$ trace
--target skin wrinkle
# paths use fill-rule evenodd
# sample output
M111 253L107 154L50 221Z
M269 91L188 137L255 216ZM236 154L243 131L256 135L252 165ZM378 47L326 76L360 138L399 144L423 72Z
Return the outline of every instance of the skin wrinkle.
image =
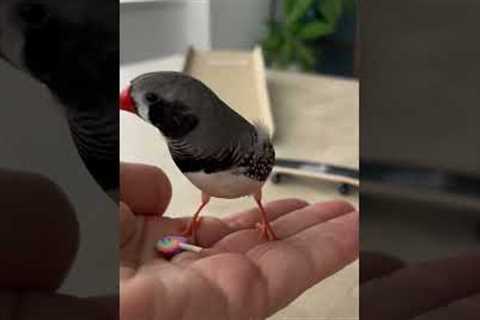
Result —
M262 294L260 297L256 296L250 299L254 302L258 302L255 304L256 308L254 308L254 320L264 315L260 315L261 308L269 302L270 298L268 290L268 283L266 280L265 276L262 272L261 268L253 261L249 259L246 259L249 268L253 269L255 271L251 274L255 274L251 281L254 282L252 286L261 284L262 291L261 289ZM247 289L245 293L246 298L250 295ZM256 290L251 290L254 291Z
M190 290L187 290L187 296L185 298L185 305L189 305L191 304L193 299L192 300L192 295ZM179 308L180 312L178 319L182 320L186 319L186 308Z
M262 262L266 257L277 249L276 243L265 243L267 245L255 248L246 254L254 261L256 261L257 265L260 269L262 274L263 274L265 278L268 271L264 269L266 268L262 268ZM286 247L290 250L288 252L285 249L285 244L282 244L282 252L287 252L286 256L291 251L294 255L299 253L298 252L295 247L290 244ZM278 303L274 303L272 296L270 292L272 291L272 287L267 283L267 290L270 302L278 305ZM274 312L278 311L278 307L276 310L272 305L268 305L267 309L269 314L273 314ZM290 297L288 300L281 304L280 308L284 307L291 299ZM299 274L306 274L303 272ZM258 253L255 251L259 251ZM313 269L314 268L308 268Z
M120 223L121 229L121 236L120 249L121 249L137 234L138 224L136 219L135 218L126 204L122 202L120 202L120 208L119 208L122 213L121 214L121 219ZM135 227L129 229L129 232L126 231L127 225L129 228L132 224Z
M174 301L183 305L189 305L191 302L191 294L190 290L186 290L187 296L178 297L173 295L168 284L161 277L154 279L156 280L158 279L159 286L155 287L157 291L158 290L165 293L165 301ZM148 271L144 272L145 270L152 269L159 275L164 271L166 271L175 267L167 263L159 265L158 260L154 260L149 263L142 265L138 271L139 274L148 274ZM185 316L186 308L182 308L181 306L177 308L170 308L176 310L182 310L180 315L176 314L169 318L174 319L183 319ZM184 281L185 273L184 267L178 274L179 283ZM154 310L153 315L162 315L164 314L163 310ZM180 286L188 287L191 284L187 282L186 284L181 284ZM158 319L156 316L152 316L151 319L152 320ZM176 278L173 282L177 283Z
M137 285L138 284L133 281L145 281L149 279L143 280L142 278L142 274L139 273L135 278L130 279L130 280L125 286L125 287ZM156 305L153 300L148 302L150 303L144 303L151 311L147 314L154 314L155 309L153 309ZM152 287L153 291L157 292L157 291L166 293L165 287L162 282L158 284L162 285L160 286L160 290L156 290L159 288L157 287ZM157 295L154 294L150 294L152 295L146 295L149 296L151 300ZM120 288L120 296L122 291ZM154 320L154 317L149 319ZM120 303L120 307L122 305L121 301ZM124 289L124 291L128 291L126 290Z
M126 262L122 261L120 264L120 277L126 279L131 279L135 276L137 272L136 265L130 262Z
M262 289L261 292L262 292L261 297L264 299L260 299L260 301L257 306L258 308L254 319L255 319L259 318L257 319L263 319L267 317L267 315L261 314L260 313L261 307L262 305L266 305L270 300L271 302L271 297L268 288L268 282L266 277L259 265L253 262L252 263L256 271L258 271L254 273L257 275L257 280L255 283L260 285ZM267 310L267 314L271 314L272 313L268 313L270 306L265 310ZM255 301L259 301L256 298Z
M310 219L316 224L321 224L340 217L346 214L355 210L354 208L349 205L342 203L334 202L330 204L329 210L323 209L316 213L314 209L321 204L321 208L325 208L325 206L330 203L315 204L307 210L300 211L304 217ZM285 236L288 237L288 233L282 232L282 228L283 229L287 230L292 227L292 223L295 227L295 222L291 221L291 215L286 215L274 220L271 226L277 231L277 235L281 235L285 233ZM298 226L294 229L295 233L299 233L309 227L310 226ZM332 205L336 205L338 207L333 207Z
M171 291L170 289L169 291L169 285L165 283L165 281L160 277L158 282L162 285L161 289L162 288L166 294L165 295L165 301L176 301L177 303L180 301L184 303L185 305L189 305L191 302L191 297L190 290L187 290L187 297L182 297L179 299L175 296L172 298L169 297L173 295ZM180 310L180 314L175 314L173 319L184 319L185 316L186 308L180 308L182 307L178 308L174 308L174 310ZM155 310L153 314L152 320L155 320L157 317L154 315L161 315L164 313L163 310ZM161 274L161 269L165 268L170 268L173 266L167 265L163 266L165 267L160 267L158 274Z
M140 241L142 245L139 247L143 248L142 252L139 255L140 262L144 265L149 262L151 254L152 249L145 245L143 244L148 243L149 243L149 232L142 232L142 236ZM143 222L142 225L144 229L153 228L150 224L150 220L146 220L151 218L142 219ZM152 263L155 261L153 260L150 262Z
M135 275L137 271L141 261L141 257L138 255L133 255L136 257L135 260L131 260L131 259L128 260L129 264L133 267L134 274L131 276L134 276ZM136 223L136 230L133 237L135 238L135 236L139 234L143 234L144 223ZM135 241L140 242L141 238L136 237ZM125 261L125 260L122 256L122 263L126 262ZM127 252L125 255L128 256L132 256ZM140 245L140 244L141 243L137 244Z
M306 251L304 246L298 246L297 247L296 242L291 241L293 242L287 242L290 247L297 253L301 255L303 261L305 261L305 266L307 267L307 271L303 273L309 275L309 279L308 283L311 284L315 283L316 277L314 277L315 273L316 275L315 264L313 256Z
M329 244L324 246L324 248L327 248L333 252L334 252L337 259L343 261L343 260L348 261L352 261L353 259L349 253L348 246L343 243L339 238L335 236L337 232L327 228L328 232L322 232L322 241ZM300 248L301 250L305 250L305 248Z
M242 234L249 233L256 233L258 236L258 232L255 230L246 227L245 229L242 229L233 233L229 234L220 240L218 244L216 244L217 246L220 245L228 251L229 251L233 250L229 247L229 244L232 238L235 239L236 237L240 237Z
M332 242L335 246L335 252L337 252L341 253L341 254L340 258L346 260L351 260L351 259L348 248L343 242L342 240L337 237L332 237ZM336 225L336 227L341 226L339 227L344 228L347 223L348 219L356 218L354 217L359 215L358 211L355 211L348 213L345 215L332 220L327 221L326 223ZM335 232L331 230L333 229L327 228L333 236L334 233L335 235ZM356 250L357 253L358 255L358 250Z
M251 213L255 213L259 210L255 208L246 212L248 213L240 216L236 214L231 215L221 219L234 230L251 229L258 222L258 218ZM293 208L292 212L306 207L310 204L306 201L299 199L293 198L291 199L279 200L275 203L279 204L284 202L289 204L289 209ZM269 219L271 219L273 224L278 217L269 214ZM270 207L266 207L265 209L268 213L271 211ZM252 219L256 220L252 223L251 221Z
M223 254L229 255L233 255L237 256L248 265L248 268L251 268L256 271L252 274L256 275L249 281L255 284L261 283L263 288L262 292L264 293L262 299L257 299L257 297L254 297L249 300L245 299L243 300L250 301L260 301L255 311L255 317L252 319L258 319L257 315L260 314L261 306L269 301L267 287L266 283L267 283L266 279L258 266L254 262L250 260L245 258L242 254L228 253ZM202 276L207 279L209 283L217 288L222 291L224 297L229 297L228 293L225 288L215 285L211 279L206 277L203 274ZM237 310L229 309L229 319L237 319L235 316ZM244 292L243 297L249 297L249 293L248 290L243 290ZM233 303L226 303L227 306L233 306ZM192 263L192 268L195 268L196 262ZM198 264L202 263L202 260L197 260ZM242 308L242 306L237 306L238 310ZM251 286L249 285L244 288L250 288Z
M434 261L430 260L402 268L384 277L372 280L362 285L363 292L361 296L362 310L362 315L377 314L384 317L390 315L390 319L401 319L410 318L416 315L422 314L472 295L479 292L478 264L480 260L477 249L472 252L466 252L461 255ZM376 304L371 301L386 300L383 292L390 292L394 299L388 299L388 303ZM410 309L403 308L406 304L411 305Z
M201 272L195 268L195 263L193 263L189 268L185 268L189 270L189 271L193 271L194 274L208 284L210 288L217 292L222 299L223 304L222 302L223 310L228 310L227 315L228 313L229 317L227 320L232 320L235 319L231 317L231 310L229 310L227 302L224 298L227 296L223 294L226 292L221 287L216 285L212 280L208 278ZM191 296L190 290L186 290L189 292L189 301L192 301Z

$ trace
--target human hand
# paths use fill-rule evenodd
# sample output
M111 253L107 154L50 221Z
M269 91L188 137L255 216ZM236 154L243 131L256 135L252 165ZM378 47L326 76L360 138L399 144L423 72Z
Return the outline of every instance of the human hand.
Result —
M0 319L10 320L77 319L116 319L118 310L117 297L80 298L59 294L55 292L63 282L74 260L79 243L79 228L75 213L67 198L58 186L46 178L36 174L0 169L0 312Z
M121 228L120 305L120 317L125 320L136 319L152 320L157 319L263 319L284 307L307 289L334 273L356 259L358 244L358 212L349 204L337 201L310 205L301 200L289 199L272 202L265 206L273 227L282 240L267 242L261 239L255 227L258 217L255 209L221 218L204 217L198 231L199 245L206 248L200 253L182 252L168 261L155 252L156 242L166 235L175 235L185 228L189 218L170 218L162 216L170 200L171 188L167 177L157 168L134 164L123 164L121 168L121 206L120 210ZM137 215L159 215L159 218L142 217Z
M408 265L395 258L373 253L361 253L361 288L360 301L361 319L374 319L403 320L412 319L419 320L478 319L480 312L480 278L478 274L480 267L480 251L460 256Z

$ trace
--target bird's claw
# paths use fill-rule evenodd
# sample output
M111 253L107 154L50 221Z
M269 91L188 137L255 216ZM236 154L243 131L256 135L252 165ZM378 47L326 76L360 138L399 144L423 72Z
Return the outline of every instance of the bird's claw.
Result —
M274 240L278 240L278 238L273 231L271 227L268 223L260 223L260 222L256 224L256 229L259 229L260 231L260 237L265 240L270 241Z
M193 237L194 243L195 244L197 243L197 239L196 234L202 219L202 217L197 217L196 219L192 219L185 230L181 233L182 236L187 237Z

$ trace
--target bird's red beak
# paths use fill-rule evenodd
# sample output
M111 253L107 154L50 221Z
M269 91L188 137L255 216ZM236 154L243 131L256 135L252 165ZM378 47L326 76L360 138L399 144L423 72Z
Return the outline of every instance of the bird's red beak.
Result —
M131 95L131 87L129 86L120 92L120 109L123 110L134 113L136 113L136 108L135 103L132 98Z

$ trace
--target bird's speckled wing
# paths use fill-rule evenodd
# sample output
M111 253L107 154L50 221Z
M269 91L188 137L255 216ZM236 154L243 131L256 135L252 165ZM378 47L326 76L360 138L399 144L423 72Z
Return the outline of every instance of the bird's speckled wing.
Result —
M198 172L202 171L208 174L222 171L235 169L238 174L243 174L250 178L260 181L264 181L270 173L273 166L275 155L273 147L268 137L261 128L252 126L252 130L240 132L244 134L240 137L232 135L227 137L226 142L217 152L210 152L209 148L200 149L192 147L188 140L176 141L169 141L169 147L173 160L182 172Z

